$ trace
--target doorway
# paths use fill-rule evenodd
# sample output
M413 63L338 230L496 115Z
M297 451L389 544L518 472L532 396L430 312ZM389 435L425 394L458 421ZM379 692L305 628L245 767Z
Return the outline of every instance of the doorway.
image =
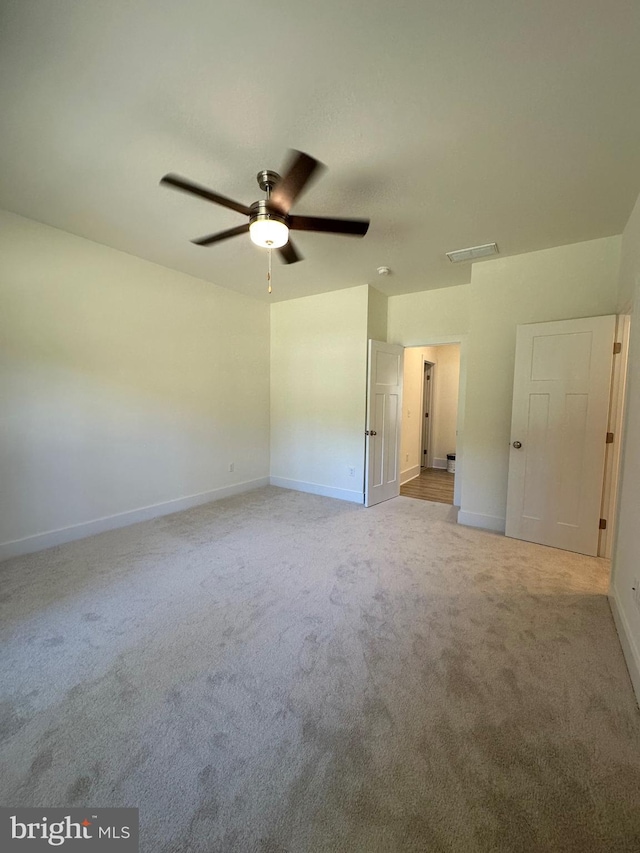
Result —
M401 471L401 495L459 506L460 485L457 479L454 460L447 457L459 456L461 408L458 403L461 393L461 341L405 348L404 392L402 422Z

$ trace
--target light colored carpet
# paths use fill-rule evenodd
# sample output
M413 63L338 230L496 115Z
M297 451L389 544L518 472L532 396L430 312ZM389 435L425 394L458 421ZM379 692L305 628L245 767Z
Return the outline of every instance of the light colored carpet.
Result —
M2 564L2 729L0 802L14 806L139 806L143 852L210 851L217 853L374 853L460 851L636 851L640 849L640 719L606 599L608 565L603 561L550 549L455 525L453 508L402 497L371 508L270 487Z

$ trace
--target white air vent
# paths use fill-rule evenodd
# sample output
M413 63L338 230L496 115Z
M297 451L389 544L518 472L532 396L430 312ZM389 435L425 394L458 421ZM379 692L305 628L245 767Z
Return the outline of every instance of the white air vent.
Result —
M488 244L453 251L446 253L450 261L455 263L460 262L469 261L498 254L499 251L496 242Z

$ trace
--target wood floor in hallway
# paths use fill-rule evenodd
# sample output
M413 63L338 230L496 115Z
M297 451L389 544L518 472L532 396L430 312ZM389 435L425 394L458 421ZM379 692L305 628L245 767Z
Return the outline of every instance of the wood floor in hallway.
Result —
M401 486L400 494L408 497L453 505L454 491L454 481L455 475L445 470L429 468L423 469L419 476Z

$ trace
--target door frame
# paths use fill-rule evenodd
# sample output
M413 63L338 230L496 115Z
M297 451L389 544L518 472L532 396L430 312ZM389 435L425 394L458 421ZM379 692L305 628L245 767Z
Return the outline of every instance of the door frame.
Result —
M614 354L613 360L608 422L607 431L613 434L614 441L606 446L605 464L601 505L601 518L606 519L606 528L600 531L597 556L611 559L613 547L614 533L617 527L617 503L621 462L621 453L624 425L624 417L626 397L626 387L631 317L630 309L617 315L616 323L615 342L621 345L620 353Z

